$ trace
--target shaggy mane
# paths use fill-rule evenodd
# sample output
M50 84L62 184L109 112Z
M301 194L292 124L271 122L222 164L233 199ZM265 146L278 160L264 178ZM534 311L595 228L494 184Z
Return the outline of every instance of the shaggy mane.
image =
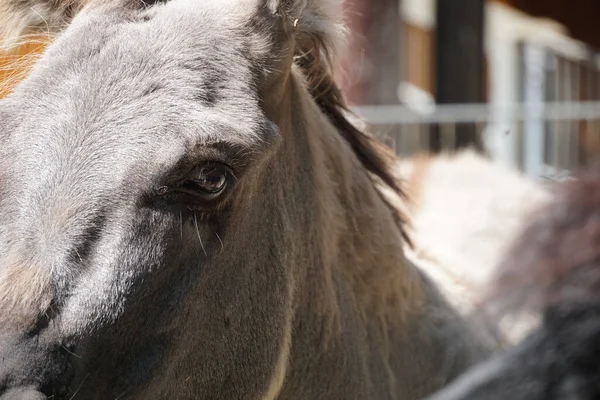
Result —
M393 172L397 161L395 154L386 146L368 133L359 129L348 119L347 115L353 114L347 105L343 95L333 78L332 69L332 55L324 37L317 35L311 35L298 50L296 56L296 61L302 70L306 78L307 88L319 107L350 146L362 165L370 174L373 185L380 196L392 213L403 238L409 246L413 246L407 231L408 219L406 215L388 199L382 190L377 184L379 180L402 199L406 200L406 194L402 188L400 182Z

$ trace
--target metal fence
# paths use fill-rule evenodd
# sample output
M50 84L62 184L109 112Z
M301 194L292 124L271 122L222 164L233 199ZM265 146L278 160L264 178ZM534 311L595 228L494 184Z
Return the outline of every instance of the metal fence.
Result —
M561 180L569 177L570 172L579 166L593 163L600 160L600 102L545 103L513 104L500 107L493 107L488 104L450 105L438 105L426 111L416 112L405 106L360 106L354 110L370 127L400 155L406 156L430 148L430 134L432 126L438 127L442 143L442 148L452 148L456 137L456 127L460 124L473 124L481 136L486 151L492 159L518 169L537 180L544 179Z

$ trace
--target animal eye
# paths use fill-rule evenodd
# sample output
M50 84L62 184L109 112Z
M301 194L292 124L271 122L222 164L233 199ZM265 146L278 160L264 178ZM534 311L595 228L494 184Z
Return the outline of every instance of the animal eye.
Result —
M193 208L206 206L207 207L213 206L212 202L226 195L236 179L232 169L228 165L215 161L202 164L187 174L187 178L172 186L162 186L155 189L155 194L162 199L179 203L182 202Z
M183 183L179 189L179 191L207 198L213 198L225 191L229 184L233 173L229 167L220 163L209 163L198 168L193 177L183 182Z

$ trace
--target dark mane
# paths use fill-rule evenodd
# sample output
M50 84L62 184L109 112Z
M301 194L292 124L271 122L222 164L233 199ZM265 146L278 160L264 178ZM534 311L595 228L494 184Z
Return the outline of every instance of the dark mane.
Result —
M556 197L550 204L533 214L530 222L514 243L507 256L500 267L501 274L498 279L496 291L492 294L491 303L503 312L521 311L524 306L538 310L581 304L600 303L600 165L591 169L578 173L575 180L560 184L557 188Z
M394 154L389 148L369 134L358 129L347 117L351 112L347 105L343 95L333 78L331 71L331 55L328 47L322 37L314 35L306 40L307 45L301 46L296 56L296 61L306 76L308 89L320 108L336 128L338 132L349 144L363 166L371 175L373 183L380 196L391 211L401 232L403 239L412 246L407 230L408 218L403 212L391 203L376 185L377 179L395 192L400 198L405 199L406 195L399 181L393 173L397 160Z

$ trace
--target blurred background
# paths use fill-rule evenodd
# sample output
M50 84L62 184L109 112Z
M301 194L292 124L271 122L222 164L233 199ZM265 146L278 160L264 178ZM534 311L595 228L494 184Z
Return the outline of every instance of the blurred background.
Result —
M344 16L349 29L348 45L336 69L336 76L355 111L367 121L373 131L403 156L424 150L434 152L473 147L493 160L524 172L535 180L565 180L576 167L600 160L600 53L600 0L344 0ZM8 93L43 47L44 37L10 54L0 54L0 97Z
M345 0L344 9L350 35L347 49L335 73L355 111L364 118L375 132L401 155L409 155L422 150L435 152L473 147L500 163L522 171L535 180L564 180L576 167L600 161L600 56L600 0Z

